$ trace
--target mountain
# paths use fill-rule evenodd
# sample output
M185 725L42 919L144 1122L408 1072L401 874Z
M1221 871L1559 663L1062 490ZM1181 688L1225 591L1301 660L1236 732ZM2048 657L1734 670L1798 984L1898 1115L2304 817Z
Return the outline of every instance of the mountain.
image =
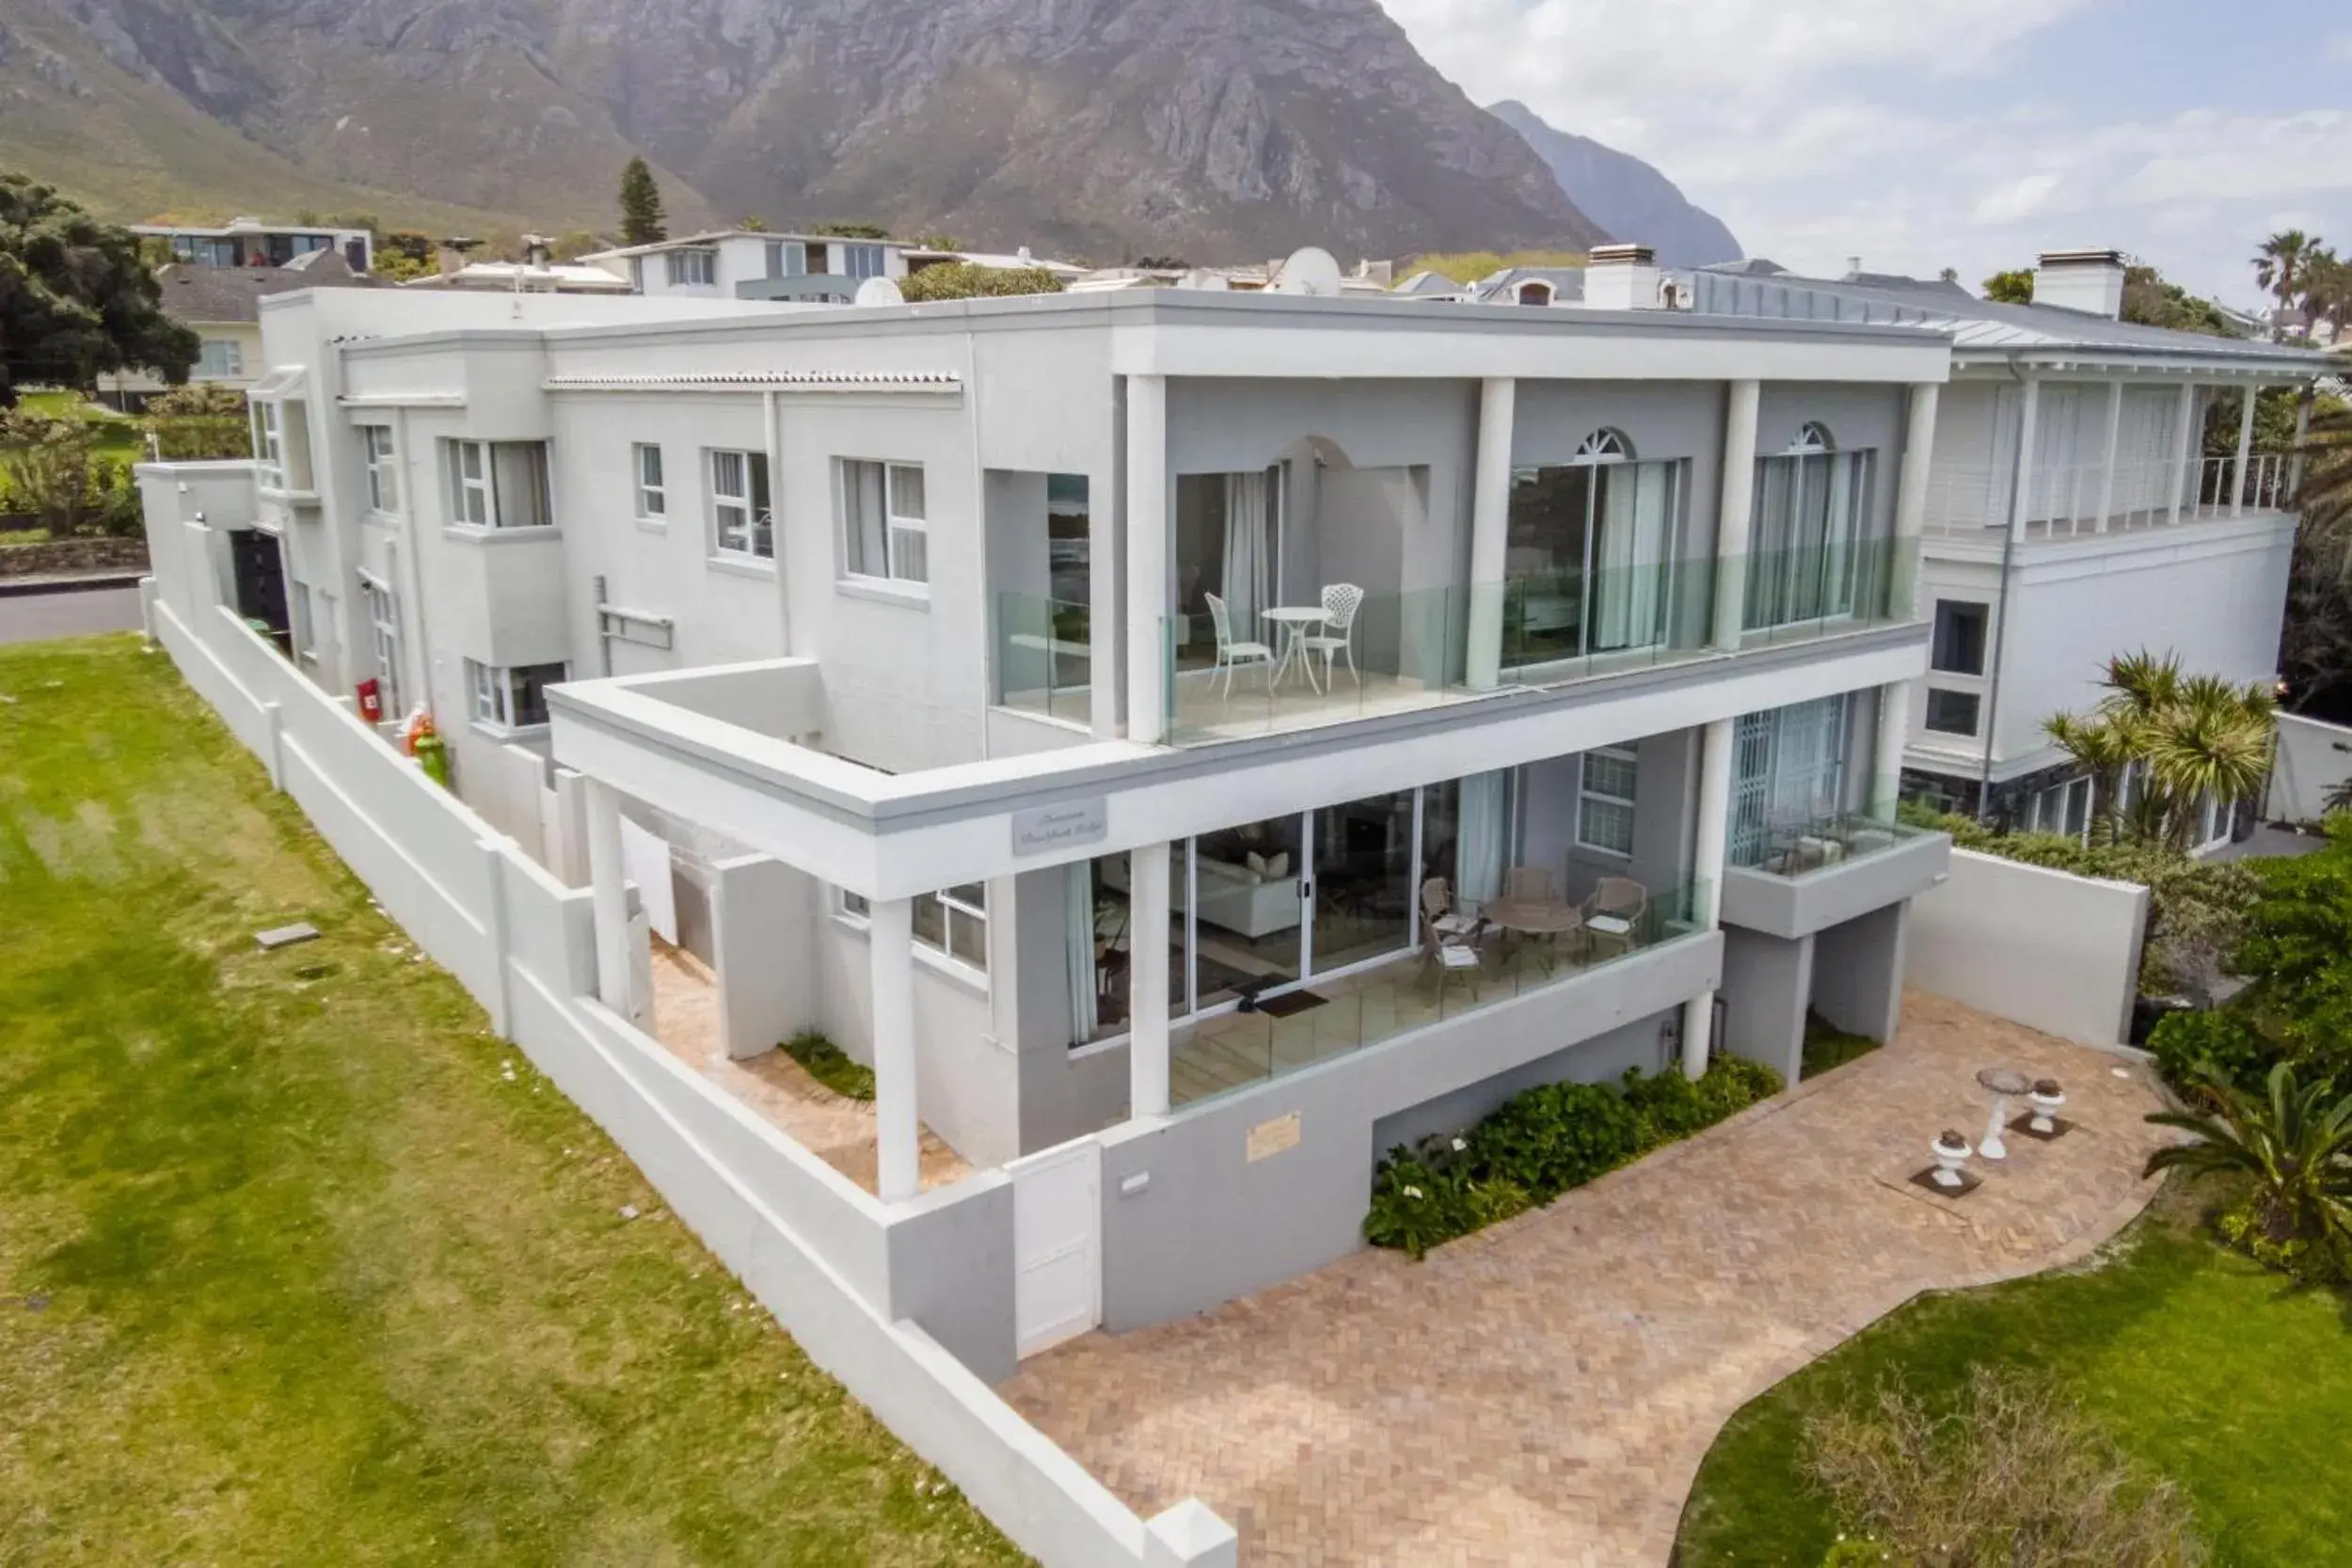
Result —
M1173 251L1199 261L1263 259L1311 242L1346 256L1466 246L1583 245L1602 237L1530 148L1422 61L1375 0L10 0L0 13L0 160L51 179L119 216L198 200L281 214L296 204L463 219L501 213L544 229L611 226L619 167L633 150L654 162L675 229L756 213L779 224L857 219L995 246L1024 244L1110 261Z
M1692 204L1676 185L1652 165L1586 137L1553 129L1520 102L1507 100L1488 106L1488 112L1517 132L1548 166L1563 192L1613 238L1651 245L1661 263L1677 266L1702 266L1740 259L1744 253L1727 228L1713 215Z

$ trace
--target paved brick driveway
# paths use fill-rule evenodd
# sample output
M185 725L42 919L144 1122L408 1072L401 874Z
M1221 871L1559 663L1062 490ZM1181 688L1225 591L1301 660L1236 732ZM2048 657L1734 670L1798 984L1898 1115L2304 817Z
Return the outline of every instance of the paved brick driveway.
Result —
M1144 1514L1197 1494L1241 1529L1245 1564L1540 1564L1614 1568L1665 1563L1691 1480L1723 1421L1753 1396L1920 1291L1987 1281L2079 1259L2118 1229L2152 1195L2137 1172L2159 1132L2139 1119L2157 1099L2137 1069L2117 1078L2115 1059L1914 992L1896 1043L1722 1128L1415 1263L1371 1251L1204 1316L1116 1338L1094 1334L1031 1361L1002 1391L1024 1413ZM2049 1146L2011 1137L2011 1160L1956 1208L1902 1185L1940 1127L1980 1135L1987 1111L1973 1072L1995 1063L2062 1080L2082 1130Z

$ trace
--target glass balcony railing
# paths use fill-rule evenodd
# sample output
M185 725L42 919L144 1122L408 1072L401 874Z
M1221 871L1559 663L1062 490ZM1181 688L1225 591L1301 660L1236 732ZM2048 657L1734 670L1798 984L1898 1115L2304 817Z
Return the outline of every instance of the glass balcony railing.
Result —
M1006 592L995 594L996 701L1005 706L1082 724L1089 721L1091 673L1090 607L1085 603Z
M1932 835L1930 831L1903 823L1888 816L1867 813L1833 813L1789 820L1733 825L1727 858L1731 864L1785 877L1802 877L1854 862Z
M1445 960L1425 934L1424 948L1343 976L1311 981L1289 1000L1268 999L1266 1011L1232 1012L1176 1026L1171 1043L1171 1101L1180 1107L1258 1084L1286 1072L1539 992L1558 991L1568 1002L1578 982L1629 956L1705 932L1709 884L1695 882L1645 894L1640 908L1543 935L1525 934L1490 921L1460 940L1476 963Z
M1759 648L1913 619L1917 543L1877 540L1851 546L1761 552L1725 562L1709 557L1591 570L1512 570L1501 583L1365 595L1349 619L1326 612L1319 590L1250 612L1228 602L1221 619L1210 606L1163 619L1160 638L1165 733L1174 744L1194 744L1439 705L1513 689L1537 689L1713 656L1719 573L1737 572L1745 623L1740 646Z

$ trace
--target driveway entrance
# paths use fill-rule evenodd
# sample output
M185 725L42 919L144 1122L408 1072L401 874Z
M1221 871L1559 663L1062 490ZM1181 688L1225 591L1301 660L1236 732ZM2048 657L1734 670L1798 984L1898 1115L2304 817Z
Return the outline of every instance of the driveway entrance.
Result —
M2080 1259L2138 1212L2153 1190L2137 1173L2160 1133L2140 1120L2159 1101L2140 1069L1961 1007L1915 992L1897 1042L1775 1102L1504 1225L1438 1250L1423 1264L1372 1251L1202 1316L1124 1336L1088 1335L1032 1359L1000 1390L1030 1419L1146 1515L1195 1493L1240 1529L1246 1564L1533 1564L1621 1568L1665 1563L1695 1469L1724 1421L1747 1400L1920 1291L1986 1282ZM2047 1146L2011 1135L2010 1161L1956 1208L1903 1185L1943 1127L1981 1134L1987 1108L1973 1074L1989 1065L2060 1079L2080 1130Z

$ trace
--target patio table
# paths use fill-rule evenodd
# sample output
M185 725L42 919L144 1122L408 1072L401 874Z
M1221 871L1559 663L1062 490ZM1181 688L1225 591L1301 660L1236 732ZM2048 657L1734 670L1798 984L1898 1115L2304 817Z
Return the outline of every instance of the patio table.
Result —
M1327 624L1331 618L1331 611L1320 606L1271 607L1261 611L1262 617L1280 629L1283 634L1282 653L1270 682L1270 689L1277 689L1295 658L1304 672L1311 689L1320 695L1322 689L1315 677L1311 659L1304 655L1302 641L1311 628Z
M1581 912L1573 905L1539 899L1505 897L1488 901L1481 911L1486 920L1509 936L1534 938L1541 942L1547 974L1555 972L1560 937L1577 931L1582 924Z

